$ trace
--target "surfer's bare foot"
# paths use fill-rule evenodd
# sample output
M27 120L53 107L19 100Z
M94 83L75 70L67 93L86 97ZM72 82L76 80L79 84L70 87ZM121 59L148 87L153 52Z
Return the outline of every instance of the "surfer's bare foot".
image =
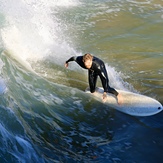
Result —
M117 100L119 105L121 105L123 102L123 98L121 94L119 93L117 96Z
M107 99L107 94L108 93L104 92L102 97L102 101L105 103Z

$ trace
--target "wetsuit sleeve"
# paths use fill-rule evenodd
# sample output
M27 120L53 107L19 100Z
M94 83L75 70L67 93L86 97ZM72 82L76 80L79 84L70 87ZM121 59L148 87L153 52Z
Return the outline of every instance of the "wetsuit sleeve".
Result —
M74 61L79 64L82 68L87 69L85 66L83 60L82 62L83 56L74 56L72 57L65 62L67 63L73 61Z
M67 63L72 61L76 61L76 56L74 56L72 57L65 62Z

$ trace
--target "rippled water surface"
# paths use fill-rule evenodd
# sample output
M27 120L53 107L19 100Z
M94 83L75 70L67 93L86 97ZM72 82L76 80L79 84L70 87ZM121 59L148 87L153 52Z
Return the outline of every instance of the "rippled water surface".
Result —
M0 110L0 162L29 162L38 163L45 162L49 163L56 162L74 162L127 163L161 163L163 160L161 153L163 150L163 125L162 112L153 116L145 117L135 117L124 114L97 101L88 94L83 92L88 85L87 78L87 71L80 69L76 63L71 63L68 70L64 68L64 63L71 55L81 55L88 52L100 58L105 61L109 77L110 85L118 89L126 90L143 94L156 99L163 104L163 28L163 0L99 0L63 0L59 1L53 0L41 0L37 1L31 0L4 1L0 0ZM100 80L98 84L100 87Z

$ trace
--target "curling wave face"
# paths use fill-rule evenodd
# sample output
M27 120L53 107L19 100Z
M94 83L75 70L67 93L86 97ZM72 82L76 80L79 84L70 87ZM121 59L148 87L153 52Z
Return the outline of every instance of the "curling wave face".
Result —
M162 142L162 133L163 126L162 113L148 118L131 117L121 113L98 102L86 95L83 91L87 86L87 71L81 70L75 63L70 65L70 69L66 70L63 66L65 61L72 55L80 55L89 52L105 61L111 86L119 89L139 92L157 99L162 103L162 91L163 87L162 74L162 32L162 4L156 0L152 1L145 1L141 2L136 0L120 1L119 0L103 1L72 0L50 1L19 0L15 2L1 0L0 7L0 122L0 162L95 162L122 162L126 160L129 162L156 162L156 159L161 160L160 154Z

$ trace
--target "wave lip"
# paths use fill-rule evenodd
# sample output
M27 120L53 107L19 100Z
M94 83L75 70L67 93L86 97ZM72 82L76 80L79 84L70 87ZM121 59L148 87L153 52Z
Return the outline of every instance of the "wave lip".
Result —
M31 62L36 62L41 60L45 60L47 59L60 61L60 56L58 56L58 53L62 54L63 58L68 58L66 54L71 54L75 52L74 48L69 45L65 40L65 35L62 28L66 25L65 22L62 22L58 14L58 9L57 11L58 6L63 7L71 7L76 6L79 4L78 0L60 0L62 1L54 0L43 0L37 1L31 0L27 1L21 0L16 3L5 1L0 5L0 9L4 18L4 23L3 27L0 27L0 33L4 49L8 53L22 65L26 65L30 68Z

